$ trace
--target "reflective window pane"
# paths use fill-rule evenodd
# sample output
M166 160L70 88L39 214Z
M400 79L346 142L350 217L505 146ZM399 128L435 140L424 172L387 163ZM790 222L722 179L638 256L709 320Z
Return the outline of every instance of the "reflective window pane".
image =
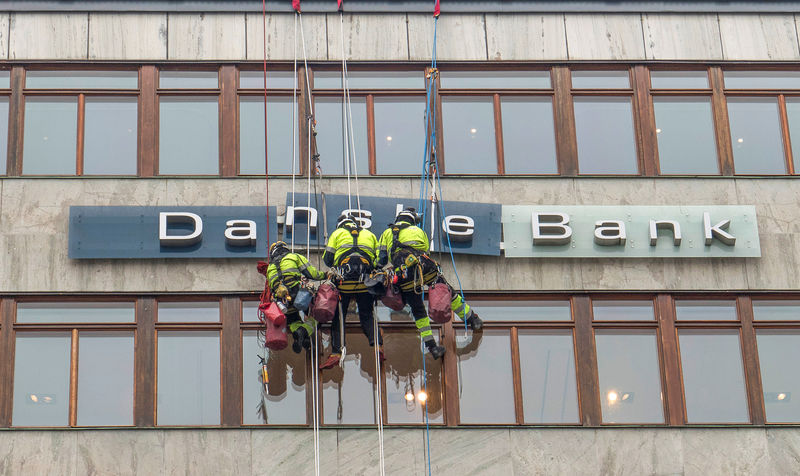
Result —
M747 423L749 420L739 336L738 331L714 330L679 330L679 343L687 418L689 423Z
M734 321L738 319L735 301L696 301L675 301L676 316L677 320L697 320L720 321Z
M628 71L571 71L573 89L625 89L630 88L630 81Z
M580 174L634 174L638 172L632 117L631 99L627 97L575 97L574 104L579 163Z
M259 305L259 301L242 301L242 315L241 322L260 322L257 311Z
M317 122L317 145L320 156L320 161L323 175L345 175L347 170L343 144L343 124L348 123L343 118L342 98L318 97L315 100L315 115ZM358 174L363 175L369 174L367 140L366 111L366 99L353 97L350 106L352 113L354 144L350 145L351 151L355 150L355 162ZM352 175L354 173L351 162L350 169Z
M651 321L655 319L653 305L653 301L593 301L593 319L596 321L610 320L617 321L640 321L647 320Z
M85 97L84 164L84 175L137 175L137 146L138 101L136 97L125 98Z
M82 426L133 426L134 370L134 332L80 332L79 339L77 414L77 425Z
M352 71L348 69L347 86L352 90L372 90L425 89L424 70L414 71ZM314 76L314 89L342 89L342 71L315 71Z
M268 98L267 109L267 143L270 174L284 174L289 176L292 172L293 160L292 156L293 152L292 141L293 136L292 119L292 98ZM263 175L265 166L264 147L264 112L263 97L241 97L240 102L240 174L247 175ZM299 161L299 148L294 147L298 158L294 161ZM295 127L294 138L299 137L299 133ZM299 164L295 163L295 170L299 173Z
M374 104L376 160L376 169L378 174L420 174L425 151L425 136L426 132L425 115L425 98L411 98L375 97Z
M160 102L159 161L159 173L163 175L178 174L219 174L218 124L218 98L184 97L161 97Z
M597 330L595 336L602 414L604 423L664 423L663 400L655 331L603 331Z
M727 100L734 157L734 166L736 174L785 174L786 170L779 118L779 112L776 98L729 98Z
M440 77L441 89L490 89L494 90L507 89L551 89L550 71L496 71L492 72L480 71L442 71Z
M265 350L258 337L258 331L243 331L243 424L248 425L273 424L306 424L306 386L305 353L296 354L289 348L279 351ZM269 380L265 395L261 375L261 365L258 356L266 356L268 376Z
M218 73L215 71L160 71L159 76L159 88L166 89L214 89L218 87Z
M483 320L490 321L568 321L572 320L569 301L527 301L523 300L503 301L476 301L468 300L468 304L478 313Z
M708 75L706 71L650 71L651 88L656 89L705 89L709 88Z
M25 97L25 108L23 158L23 174L40 175L50 174L57 175L76 175L77 131L77 97Z
M138 89L138 71L35 71L26 70L25 87L29 89Z
M158 322L220 322L220 303L215 301L210 302L158 302Z
M268 89L293 89L295 86L295 75L293 71L276 71L268 68L267 73L267 83ZM239 87L243 89L259 89L263 90L264 86L264 75L263 71L240 71L239 76L240 83Z
M785 100L788 122L788 127L792 149L794 167L795 173L800 172L800 98L787 97Z
M434 360L426 349L422 351L419 335L415 332L395 332L385 334L384 349L387 360L384 364L386 387L387 417L389 423L421 424L425 422L425 406L427 406L429 423L443 423L442 381L441 360ZM425 361L424 365L426 373L423 379L423 354ZM438 333L434 332L435 338L439 339Z
M442 101L442 117L446 166L446 174L497 174L493 99L489 97L444 97Z
M0 96L0 175L3 175L7 173L7 155L8 133L9 103L9 98L6 96Z
M800 320L800 301L796 300L782 300L760 301L753 300L752 305L753 303L754 320Z
M465 333L463 329L457 329L456 340L459 375L460 422L467 424L509 424L515 422L515 413L509 331L485 330L481 333Z
M518 335L524 412L524 422L530 424L579 423L577 388L572 331L541 331L521 330Z
M135 302L41 302L37 303L29 302L18 302L17 307L17 313L16 322L21 323L135 323Z
M68 426L71 335L66 332L18 332L16 336L14 363L14 392L12 426Z
M374 349L369 346L366 338L361 331L353 329L347 331L346 342L347 354L344 361L344 368L337 366L330 370L321 371L320 375L323 383L322 399L323 403L323 424L375 424L375 385L374 381L375 369ZM330 346L325 344L325 356L320 357L322 362L329 354ZM329 339L323 338L323 342L327 344Z
M10 89L10 71L6 70L0 70L0 89Z
M800 422L800 368L796 365L800 358L800 333L793 331L757 330L757 337L758 352L767 421L777 423Z
M554 119L551 98L502 97L501 104L504 157L505 174L554 174L558 172L556 153L554 126Z
M660 168L661 174L718 174L719 170L710 98L664 97L653 97L655 114Z
M158 367L157 372L157 425L218 425L220 421L220 348L218 331L159 331L157 342Z
M375 316L382 322L386 321L395 322L414 322L414 318L410 315L410 309L407 305L402 311L395 311L385 306L378 300L376 304Z
M726 89L800 89L800 71L724 71L724 81Z

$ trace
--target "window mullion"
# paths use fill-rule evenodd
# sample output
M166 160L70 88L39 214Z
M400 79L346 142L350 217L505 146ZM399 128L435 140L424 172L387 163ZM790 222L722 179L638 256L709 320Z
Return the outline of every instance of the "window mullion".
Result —
M83 156L84 158L85 123L85 94L81 92L78 96L78 107L77 130L77 138L76 142L77 146L76 155L76 173L79 177L83 175L84 163Z
M242 393L243 389L242 370L242 341L240 328L241 302L239 298L231 297L222 298L221 312L222 326L221 345L222 395L221 393L222 409L221 425L228 427L237 427L242 425Z
M366 97L366 111L368 151L368 155L369 175L377 175L376 158L376 140L375 129L374 106L374 95L369 93Z
M220 68L219 79L221 89L219 115L220 120L219 129L219 140L220 148L219 152L220 162L219 169L223 177L232 177L237 175L239 167L237 126L238 122L237 112L238 108L237 89L237 71L234 65L225 65Z
M672 297L662 293L656 297L656 311L659 327L659 337L661 342L662 364L666 409L666 421L668 425L677 426L685 424L685 409L678 352L677 337L675 326L675 314Z
M577 350L577 368L582 419L583 426L600 426L602 419L602 414L600 402L597 362L592 325L592 311L589 296L574 296L572 305L575 328L575 338Z
M738 311L742 326L742 343L743 363L745 375L745 381L749 402L751 423L758 425L764 425L766 420L764 398L760 372L759 358L757 350L756 337L753 325L753 310L751 298L746 296L738 298Z
M155 425L155 415L156 393L155 382L156 377L155 370L156 355L155 340L155 324L156 300L151 297L138 299L136 303L136 335L134 361L135 374L134 391L134 425L141 427L151 427Z
M723 72L721 67L709 67L709 76L712 89L712 109L713 113L717 146L721 175L726 176L734 175L734 169L733 152L730 133L730 126L727 107L727 101L724 92L724 83Z
M574 176L578 174L577 140L576 135L574 111L571 93L571 80L570 71L567 66L555 66L552 70L552 80L554 92L553 101L558 168L560 175Z
M638 65L633 67L633 82L635 108L634 119L634 124L639 140L637 140L639 157L640 173L646 176L654 176L658 174L658 148L655 130L655 121L650 90L650 82L649 71L645 65Z
M782 138L783 137L784 152L786 160L786 170L788 174L792 175L796 173L794 167L790 133L789 129L788 118L785 95L782 94L778 96L778 101L780 117Z
M518 326L513 326L510 334L511 342L512 376L514 384L514 395L516 420L517 424L525 424L524 413L524 400L523 402L521 367L519 351L519 345Z
M25 76L25 71L23 67L19 66L12 67L10 77L11 93L9 105L9 110L7 160L7 176L19 176L22 172L22 147L24 112L24 99L23 92Z
M139 137L138 146L138 172L140 177L151 177L156 175L158 150L158 98L156 91L158 80L158 71L156 67L151 65L141 66L140 75L139 114L138 133Z
M12 416L13 385L14 347L14 331L13 327L14 319L14 301L10 299L0 299L0 428L6 427L10 427Z
M505 174L504 159L504 151L502 127L501 101L499 94L495 93L493 97L494 118L495 130L496 157L497 163L497 172L500 176Z
M73 427L77 426L77 409L78 363L78 329L71 329L71 347L70 370L69 399L69 426Z
M458 359L455 335L452 321L441 326L440 343L445 346L446 350L443 360L445 411L445 425L449 427L457 426L460 422L459 411L460 413L459 402L458 373Z

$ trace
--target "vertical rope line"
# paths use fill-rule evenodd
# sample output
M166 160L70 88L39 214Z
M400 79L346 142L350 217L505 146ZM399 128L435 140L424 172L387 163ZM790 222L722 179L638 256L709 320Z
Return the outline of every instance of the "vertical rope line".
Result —
M374 332L373 343L375 362L375 380L376 390L375 395L376 417L378 426L379 444L379 468L381 476L385 475L384 435L383 422L382 400L383 402L381 383L383 375L379 354L379 346L380 338L378 320L375 316L373 320L373 328ZM373 302L373 311L376 306Z
M267 53L266 30L266 0L262 0L262 20L264 29L263 36L263 68L264 90L264 119L265 171L266 206L266 234L267 256L266 260L268 266L270 261L269 254L270 238L270 221L269 198L269 176L268 165L269 161L267 153L267 65Z
M353 119L351 97L350 93L349 82L346 62L344 62L345 81L344 85L346 96L346 103L348 111L349 140L350 148L351 148L349 156L352 163L351 168L354 174L355 182L357 205L361 210L360 199L356 153L354 135Z
M297 32L298 18L299 14L296 14L294 24L294 72L293 91L292 114L292 201L291 205L292 209L292 222L293 226L291 234L291 251L294 252L294 237L295 233L294 222L294 207L296 206L295 189L296 175L299 164L298 149L298 120L297 115L298 105L297 97L298 81L297 77L298 73L297 64Z
M422 382L423 380L423 389L427 397L424 403L424 417L426 429L426 447L428 470L428 475L431 476L431 462L430 439L430 434L429 415L428 406L430 395L428 394L427 383L427 373L425 357L425 346L421 336L420 337L420 348L422 357L423 369Z
M346 74L347 74L345 50L344 45L343 13L340 9L340 31L341 45L342 67L341 77L342 81L342 134L342 150L343 169L347 177L348 205L348 209L352 209L351 175L350 147L348 142L347 117L347 108L348 98Z

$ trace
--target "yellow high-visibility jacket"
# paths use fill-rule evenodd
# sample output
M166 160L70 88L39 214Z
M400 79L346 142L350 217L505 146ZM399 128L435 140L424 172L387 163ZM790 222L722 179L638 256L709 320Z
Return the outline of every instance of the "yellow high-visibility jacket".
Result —
M377 255L377 250L378 244L376 236L370 231L366 229L358 229L354 227L350 227L346 226L336 229L329 238L323 257L323 262L330 267L336 267L341 266L346 259L353 254L358 254L367 260L370 265L374 265Z
M325 279L325 274L312 266L304 256L294 253L288 253L279 260L280 269L283 276L283 283L287 288L291 288L299 284L302 276L304 276L309 279L317 280L321 280ZM280 282L277 270L276 263L272 262L268 267L267 274L271 289L274 291Z
M398 236L399 242L402 244L424 253L429 251L429 239L426 233L422 229L417 226L403 222L401 222L389 228L382 233L379 242L379 257L377 263L380 268L392 260L392 250L394 242L392 227L399 226L400 230Z

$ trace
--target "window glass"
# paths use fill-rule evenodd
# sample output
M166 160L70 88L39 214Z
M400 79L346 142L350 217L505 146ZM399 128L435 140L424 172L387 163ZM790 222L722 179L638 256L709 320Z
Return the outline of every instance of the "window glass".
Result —
M243 425L272 424L306 424L306 364L305 353L296 354L289 348L279 351L265 350L258 337L258 331L243 331L243 338ZM265 396L261 376L261 364L257 356L266 355L269 382Z
M317 120L317 145L320 156L320 161L323 175L345 175L347 170L343 147L343 110L341 98L318 97L314 99L315 105L314 113ZM367 140L366 109L366 99L353 97L350 106L352 113L354 146L350 145L351 151L355 150L355 162L358 174L363 175L369 174ZM351 174L355 173L351 165Z
M34 71L26 70L25 87L29 89L138 89L138 71Z
M425 136L426 132L425 115L425 98L411 98L377 97L374 102L375 137L376 153L376 169L378 174L421 174L422 162L425 152Z
M85 97L84 165L84 175L137 175L137 140L138 102L137 98Z
M785 174L786 170L779 119L779 112L776 98L729 98L727 100L734 157L734 166L736 174Z
M163 89L214 89L218 88L218 73L215 71L161 71L159 75L159 87Z
M661 174L718 174L719 170L710 98L666 97L653 97L655 115L660 167Z
M698 320L721 321L734 321L738 319L735 301L676 301L675 304L677 320Z
M9 101L8 96L0 96L0 175L3 175L7 173L7 156L8 134Z
M395 311L383 305L379 299L376 303L375 315L381 323L385 321L396 322L414 322L414 318L410 313L410 309L407 305L402 311Z
M550 71L496 71L492 72L478 71L443 71L440 77L441 89L489 89L493 90L508 89L551 89Z
M220 322L220 306L219 302L158 302L158 322Z
M800 320L800 301L796 300L785 300L757 301L753 300L753 304L754 320Z
M709 89L708 76L706 71L650 71L651 88L656 89Z
M625 89L630 88L630 81L628 71L571 71L573 89Z
M288 97L273 98L268 98L267 109L267 143L270 174L292 174L293 156L292 140L293 136L292 119L292 99ZM240 174L249 175L263 175L265 163L264 150L264 113L263 98L253 97L241 97L240 102ZM294 138L299 137L299 133L295 127ZM295 163L295 170L299 173L299 165ZM295 146L296 152L299 158L299 150Z
M10 71L6 70L0 70L0 89L10 89Z
M653 305L652 301L593 301L593 319L596 321L610 320L619 321L640 321L647 320L651 321L655 319Z
M503 142L505 173L510 174L554 174L558 172L556 153L552 99L544 98L502 97L501 102Z
M218 126L218 98L190 97L161 97L160 102L159 161L159 173L163 175L178 174L219 174Z
M739 337L738 331L712 330L679 330L679 343L688 423L748 423L749 419Z
M757 342L767 421L777 423L800 422L800 368L796 365L800 358L800 333L793 331L757 330Z
M788 97L785 100L788 123L788 127L792 149L793 160L795 173L800 173L800 98Z
M489 97L444 97L442 101L442 118L446 164L446 173L451 174L497 174L494 114L493 98Z
M655 331L605 331L597 330L595 335L602 414L604 423L664 423L663 400Z
M348 87L352 90L377 90L382 89L386 90L407 89L425 89L424 71L348 71ZM342 89L342 71L315 71L314 76L314 89Z
M259 305L259 301L242 301L242 322L260 322L257 311Z
M134 370L134 332L80 332L79 341L77 412L77 425L82 426L133 426Z
M456 331L457 354L459 373L460 422L467 424L505 424L516 423L513 388L509 331L485 330L481 333L466 333L462 328Z
M518 335L525 424L538 424L579 423L575 362L572 331L543 331L521 330Z
M14 367L14 393L12 423L15 426L68 426L71 335L66 332L18 332L16 336Z
M724 71L724 80L726 89L800 89L800 71Z
M267 71L267 83L268 89L293 89L295 86L295 75L293 71L276 71L269 69ZM240 71L239 75L240 83L240 88L245 89L259 89L263 90L264 86L264 75L263 71Z
M135 323L135 304L131 302L43 302L36 303L29 302L19 302L17 306L17 323Z
M344 367L337 366L330 370L321 371L320 375L323 383L322 399L323 403L323 424L375 424L375 385L374 381L375 369L374 349L368 345L367 339L360 330L347 332L346 341L347 353L344 360ZM322 362L330 352L329 339L323 338L323 342L326 347L325 355L320 358Z
M159 331L157 342L158 367L157 372L157 425L218 425L220 421L220 348L218 331Z
M469 300L469 304L480 316L483 320L492 321L568 321L572 320L569 301L526 301L522 300L504 301L475 301Z
M40 175L50 174L57 175L76 175L77 127L77 97L26 97L25 105L23 160L23 174Z
M441 361L433 359L427 349L422 350L419 336L414 332L396 332L385 338L384 351L387 358L384 367L386 386L387 417L389 423L405 424L417 424L425 422L425 406L427 405L429 423L443 423L442 386ZM423 379L423 354L425 361L424 366L426 373ZM439 340L438 332L434 332L435 338Z
M580 174L636 174L638 170L632 118L631 99L627 97L575 97L574 104L579 163Z

